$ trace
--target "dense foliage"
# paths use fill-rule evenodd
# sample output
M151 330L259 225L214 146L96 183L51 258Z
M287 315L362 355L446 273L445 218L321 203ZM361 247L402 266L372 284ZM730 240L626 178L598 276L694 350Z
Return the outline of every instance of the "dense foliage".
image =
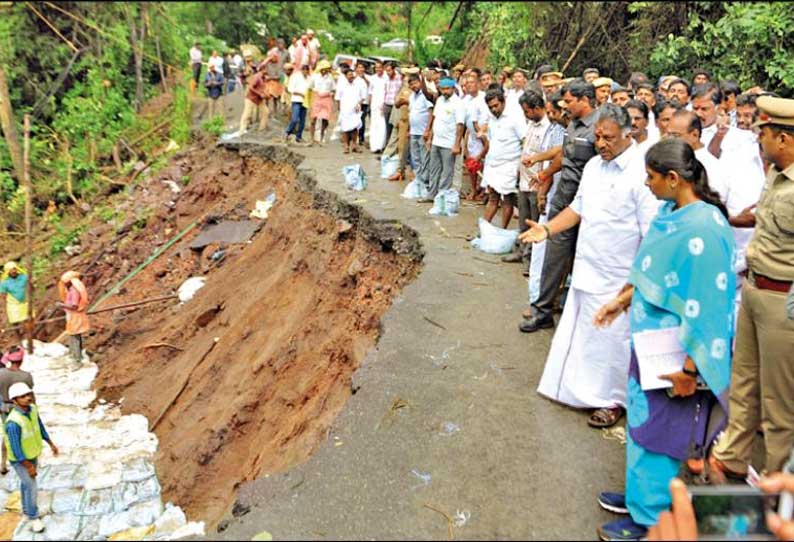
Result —
M190 100L186 86L187 51L193 41L199 41L207 53L252 43L265 50L271 38L291 39L308 26L316 30L324 53L331 57L337 53L393 56L424 63L433 57L452 63L474 48L488 50L472 57L494 69L509 65L532 69L545 62L574 75L591 65L622 81L634 70L642 70L652 77L673 73L687 76L696 65L710 69L718 78L734 78L745 87L757 84L789 96L794 85L794 32L794 12L787 3L688 2L271 2L58 2L0 3L0 64L6 74L19 133L24 112L33 116L32 165L37 213L43 214L50 200L60 204L89 199L109 185L109 177L128 174L140 157L117 145L143 135L164 118L138 114L143 102L166 89L161 75L165 74L172 100L164 116L171 121L167 129L136 143L141 157L172 139L181 144L190 137ZM20 222L22 196L5 140L0 142L0 229ZM415 45L403 54L379 46L392 38L411 38ZM425 39L430 35L442 35L444 42L435 46Z
M546 62L570 75L581 74L584 68L592 66L620 81L626 81L631 71L643 71L653 78L668 74L677 74L689 77L696 66L708 69L718 78L733 78L745 88L758 85L791 97L794 80L794 33L790 32L794 18L790 3L781 2L466 2L461 24L451 31L465 33L467 43L474 43L485 34L489 50L488 63L493 69L508 65L533 69Z

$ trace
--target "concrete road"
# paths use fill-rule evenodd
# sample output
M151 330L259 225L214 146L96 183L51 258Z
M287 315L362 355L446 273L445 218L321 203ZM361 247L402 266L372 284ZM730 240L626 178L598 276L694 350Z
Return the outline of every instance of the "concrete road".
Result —
M302 167L313 171L320 186L355 201L376 218L400 220L419 232L426 254L423 270L382 319L383 337L354 376L354 393L322 446L309 461L285 473L267 475L241 487L236 508L250 512L229 520L224 531L210 538L250 540L255 534L266 530L276 539L523 539L594 539L597 525L614 517L600 509L595 501L599 490L623 488L625 447L586 425L587 415L550 402L536 393L553 330L527 335L517 331L521 311L526 308L527 285L518 265L499 263L499 258L472 249L463 237L474 232L482 206L464 206L456 218L429 216L429 207L400 197L403 184L380 180L378 160L372 153L343 155L338 141L323 148L294 149L307 157ZM360 162L368 176L369 186L365 192L348 192L343 184L342 166Z

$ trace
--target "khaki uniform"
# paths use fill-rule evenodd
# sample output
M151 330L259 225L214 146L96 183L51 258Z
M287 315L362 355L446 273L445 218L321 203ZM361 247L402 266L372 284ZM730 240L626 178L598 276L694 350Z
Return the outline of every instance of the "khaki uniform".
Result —
M756 224L754 236L747 250L748 278L742 292L742 301L737 324L736 347L732 364L728 428L714 449L714 456L733 472L745 473L751 460L752 446L757 429L763 429L766 452L765 468L770 472L780 470L794 445L794 322L786 317L786 292L770 289L765 278L784 283L794 281L794 163L782 172L770 166L765 186L756 210Z
M397 155L400 158L398 170L404 173L408 159L409 112L408 104L398 108L393 106L389 122L398 129L393 130L389 140L384 150L383 155L388 157ZM405 77L402 86L395 99L395 103L401 100L408 100L410 93L410 89L407 84L407 77Z

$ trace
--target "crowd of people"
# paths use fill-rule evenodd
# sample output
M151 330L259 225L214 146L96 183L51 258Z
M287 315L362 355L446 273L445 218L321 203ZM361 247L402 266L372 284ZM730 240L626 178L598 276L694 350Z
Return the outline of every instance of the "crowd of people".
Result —
M794 445L794 358L790 348L794 338L794 102L754 87L743 92L735 81L714 81L706 70L694 70L691 81L671 74L652 84L644 73L634 72L624 86L590 68L572 79L544 64L532 74L506 68L498 74L458 65L449 74L404 68L409 87L410 155L414 178L426 188L428 202L449 186L460 154L469 198L484 202L483 217L490 222L501 208L501 228L508 228L518 207L519 243L504 262L517 262L529 280L528 307L518 326L525 333L556 327L537 392L564 405L590 410L589 426L609 428L627 414L627 462L625 492L602 492L597 500L604 509L628 515L598 528L602 540L642 539L672 503L667 487L683 468L717 483L747 477L755 433L763 432L766 471L780 471ZM562 295L562 314L555 326L553 314Z
M319 98L310 107L312 123L321 118L323 143L335 96L344 152L363 152L368 120L370 151L400 160L392 181L408 180L422 186L419 202L433 203L438 194L451 189L458 166L462 167L464 198L483 203L483 218L490 222L500 213L500 227L508 229L517 215L520 234L514 251L502 260L517 263L528 280L528 309L521 315L519 330L526 333L557 327L537 391L553 401L589 411L588 425L608 429L627 414L627 463L625 492L601 492L599 505L627 516L599 527L602 539L631 540L643 538L672 503L668 486L682 468L717 483L747 477L755 433L763 432L766 471L780 471L794 443L794 358L790 347L794 334L794 102L757 88L742 90L734 80L713 81L707 70L697 70L685 77L670 75L653 82L637 71L622 85L591 67L572 79L544 64L533 73L507 67L498 73L457 65L447 71L437 61L424 68L377 62L372 75L361 66L341 66L335 81L329 64L288 66L288 90L297 109L284 137L301 141L306 95L313 90ZM556 324L553 316L559 305L563 313Z

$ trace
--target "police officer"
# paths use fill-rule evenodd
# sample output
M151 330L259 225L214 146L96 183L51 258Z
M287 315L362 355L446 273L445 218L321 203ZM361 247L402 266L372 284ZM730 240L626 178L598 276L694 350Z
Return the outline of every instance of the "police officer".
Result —
M766 159L770 164L763 190L756 209L755 234L747 249L748 271L738 318L736 345L732 366L728 427L709 460L712 476L717 481L724 481L725 475L744 476L751 458L753 440L758 428L763 429L766 452L765 468L769 472L781 470L794 442L794 321L787 319L786 299L794 280L794 100L761 95L757 101L760 119L753 125L760 128L759 142Z

